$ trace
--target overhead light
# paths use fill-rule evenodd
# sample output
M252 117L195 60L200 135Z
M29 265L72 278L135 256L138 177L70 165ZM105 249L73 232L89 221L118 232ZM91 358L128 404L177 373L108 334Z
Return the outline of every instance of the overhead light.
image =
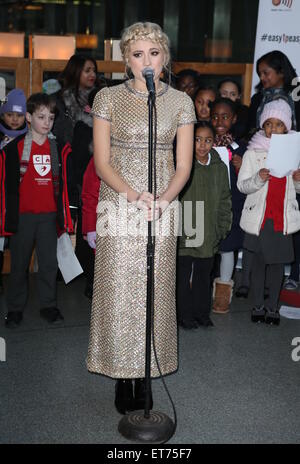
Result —
M97 49L98 47L98 36L95 34L76 34L76 48L80 48L85 49L83 48L93 49Z
M25 33L4 33L0 32L0 56L5 57L24 58L24 39Z
M43 6L39 5L26 5L24 8L25 10L30 11L39 11L43 10Z
M68 60L75 52L75 36L59 36L37 35L32 35L32 58L37 59L45 59Z

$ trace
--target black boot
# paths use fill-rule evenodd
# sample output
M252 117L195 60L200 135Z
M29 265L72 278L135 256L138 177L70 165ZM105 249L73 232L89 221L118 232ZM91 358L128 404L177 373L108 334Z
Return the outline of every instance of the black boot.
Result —
M256 323L265 322L265 309L262 305L261 307L254 307L251 312L251 321Z
M22 321L23 317L23 312L21 311L12 311L8 312L5 318L5 323L6 327L10 328L14 328L20 325Z
M244 285L241 285L237 290L235 293L235 296L238 298L248 298L249 291L249 287Z
M120 414L125 414L128 412L133 410L133 401L134 403L133 394L133 387L131 379L118 379L116 383L115 390L115 406L117 410Z
M146 403L146 398L145 379L143 378L139 379L135 379L134 394L134 410L145 409ZM150 402L149 409L153 409L153 404L152 391L150 394Z
M280 316L279 312L275 310L275 311L268 308L266 308L265 321L266 324L275 325L279 325L280 323Z

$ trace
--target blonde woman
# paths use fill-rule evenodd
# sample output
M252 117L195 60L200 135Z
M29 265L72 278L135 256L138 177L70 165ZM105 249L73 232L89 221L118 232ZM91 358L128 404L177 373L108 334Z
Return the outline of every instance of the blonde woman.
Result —
M145 339L147 265L146 258L147 235L143 226L156 217L160 232L156 235L155 260L154 331L157 354L163 375L177 371L177 332L175 298L176 262L176 232L166 233L164 218L168 213L172 223L175 219L170 213L174 201L189 178L192 163L193 145L193 125L196 119L192 100L186 94L173 89L160 80L161 72L170 65L169 39L156 23L136 23L126 29L122 36L120 45L127 71L134 77L117 86L103 89L96 95L92 111L94 119L94 157L96 170L102 181L98 206L96 256L89 348L87 362L88 370L117 379L115 405L121 415L132 409L144 409ZM148 192L148 93L142 72L145 67L153 68L156 91L157 125L156 167L157 173L157 199L153 208L153 195ZM173 160L173 140L177 135L177 165L175 171ZM151 377L158 377L159 373L152 352Z

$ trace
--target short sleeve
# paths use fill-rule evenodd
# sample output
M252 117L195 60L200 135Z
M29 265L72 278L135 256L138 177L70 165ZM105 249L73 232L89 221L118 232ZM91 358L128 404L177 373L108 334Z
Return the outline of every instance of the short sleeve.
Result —
M92 115L96 117L97 118L104 119L111 122L112 118L111 109L112 105L111 104L111 93L109 88L105 87L98 92L95 97L94 100L92 108Z
M195 109L194 104L192 100L187 94L183 93L182 98L181 108L179 113L178 122L178 127L185 125L191 124L195 124L197 122L195 113Z

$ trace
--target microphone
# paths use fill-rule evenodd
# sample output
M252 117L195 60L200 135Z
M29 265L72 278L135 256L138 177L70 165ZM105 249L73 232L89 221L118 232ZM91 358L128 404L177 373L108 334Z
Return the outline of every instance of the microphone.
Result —
M152 68L148 67L145 68L144 68L142 72L142 76L145 78L146 82L147 89L150 94L155 95L154 73L154 71Z

